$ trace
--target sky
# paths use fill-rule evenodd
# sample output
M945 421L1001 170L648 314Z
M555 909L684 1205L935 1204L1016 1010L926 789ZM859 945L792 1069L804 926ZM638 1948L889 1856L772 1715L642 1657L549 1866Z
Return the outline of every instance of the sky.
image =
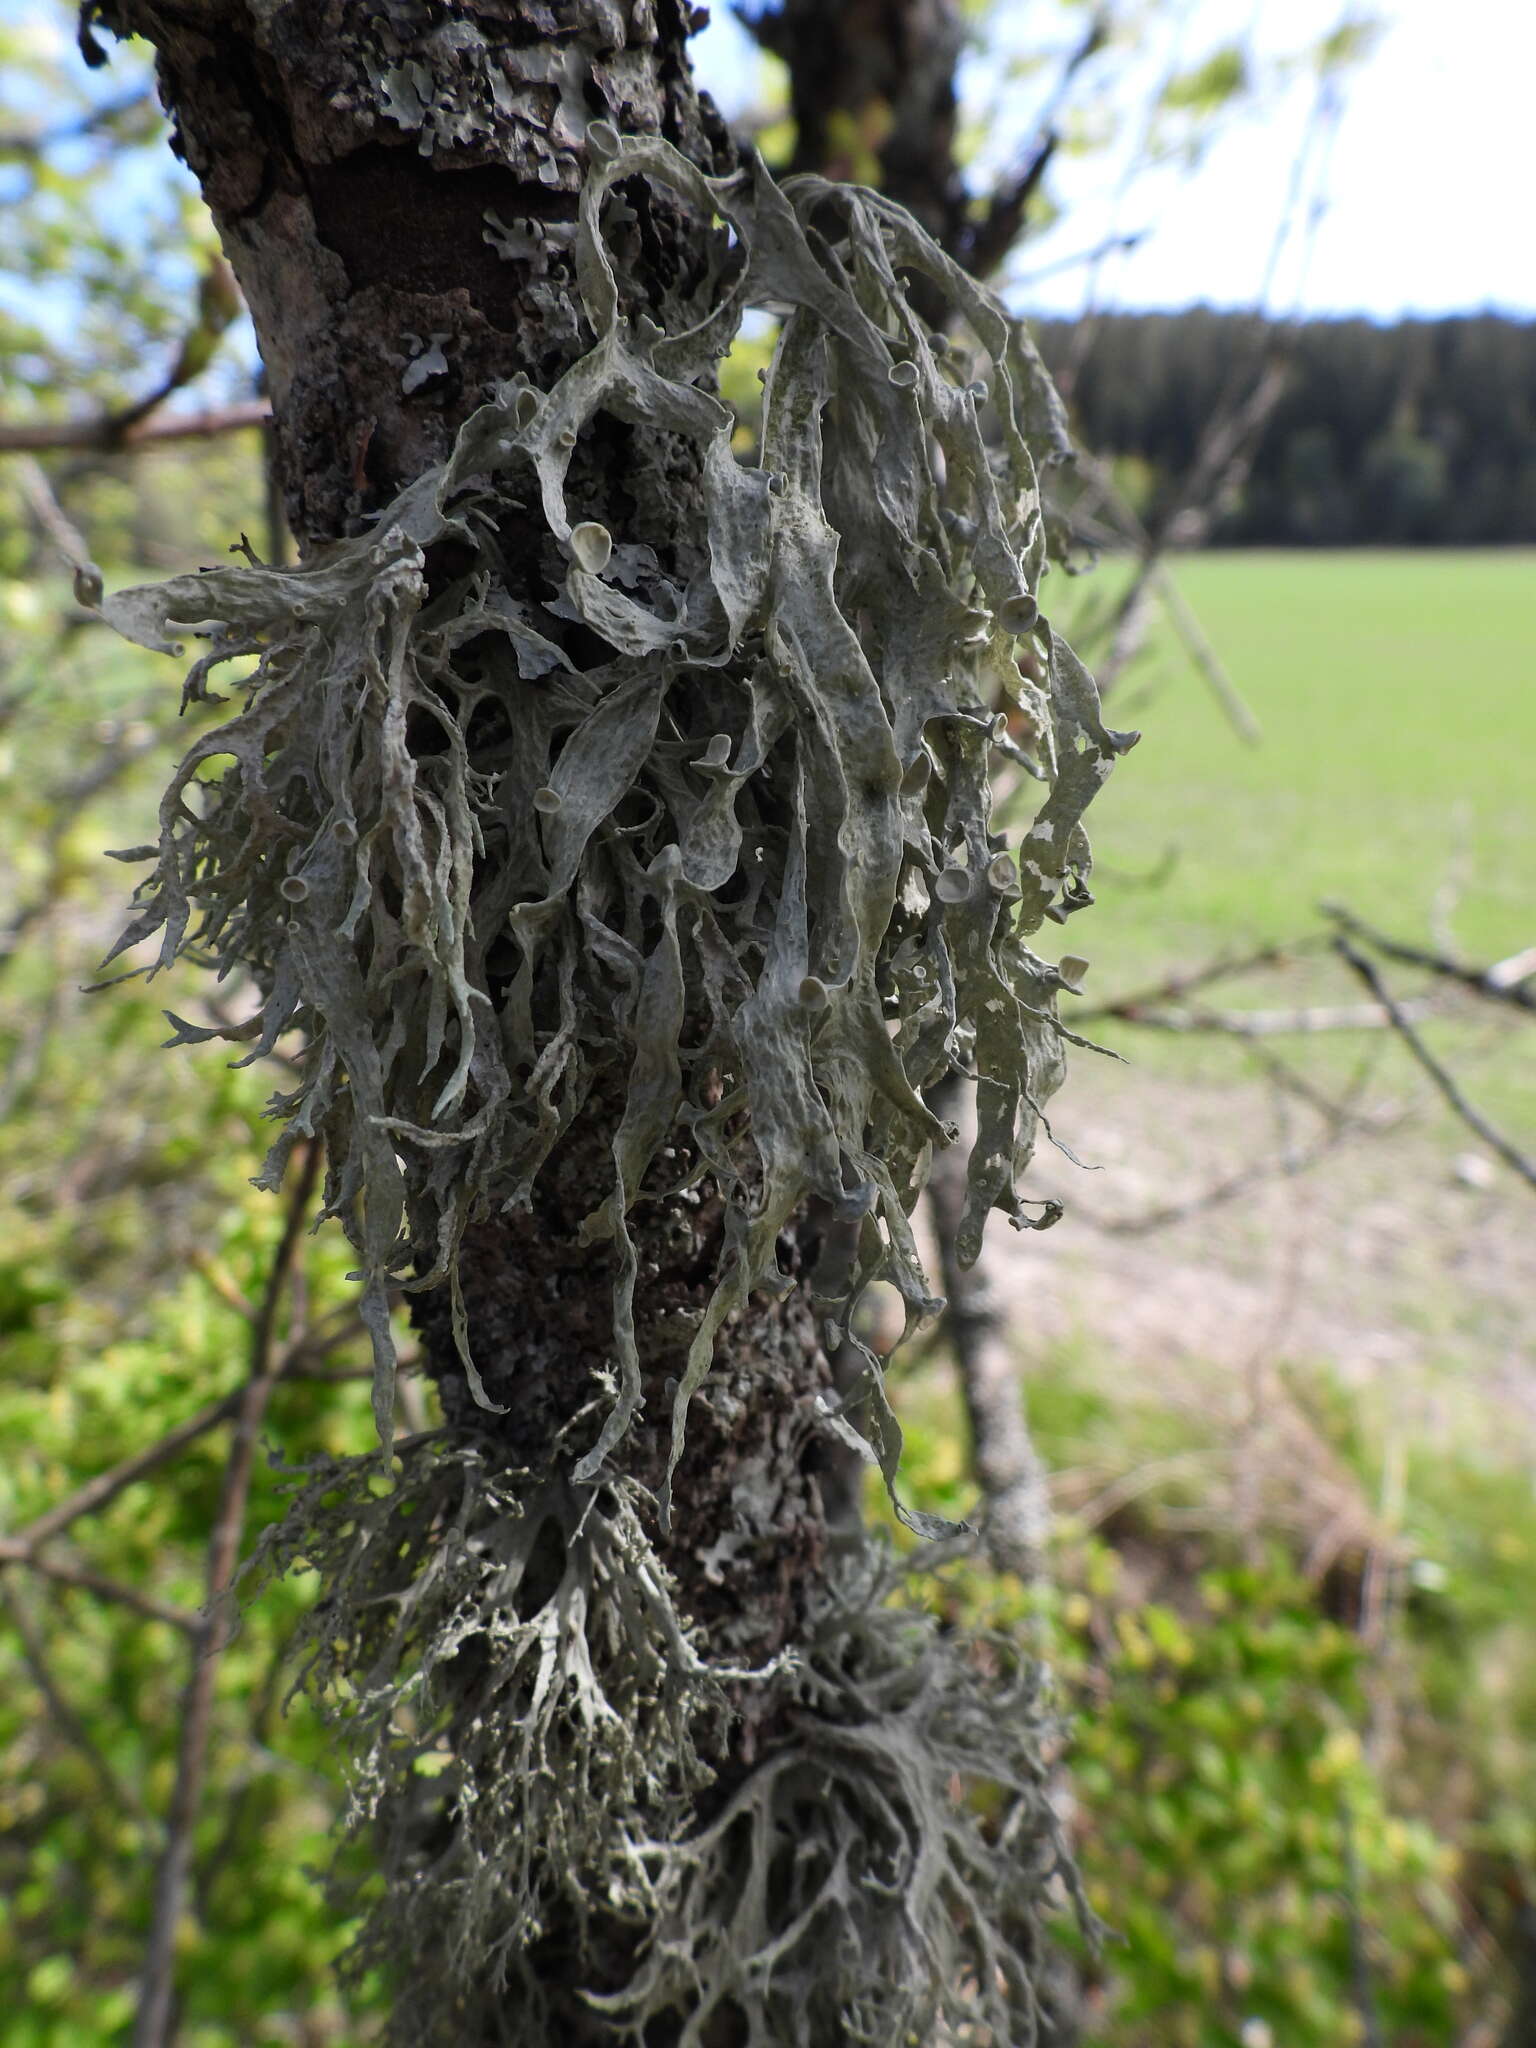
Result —
M1006 296L1022 310L1073 315L1083 307L1091 273L1099 304L1137 308L1266 303L1271 312L1392 318L1484 308L1536 316L1536 106L1536 0L1374 0L1368 11L1384 25L1373 52L1346 76L1330 151L1318 128L1302 189L1304 222L1313 195L1322 199L1312 232L1293 231L1265 288L1272 248L1315 93L1310 75L1299 75L1216 141L1197 171L1126 177L1144 130L1137 113L1171 65L1183 67L1223 41L1249 37L1261 61L1271 66L1338 25L1342 0L1167 0L1146 62L1116 99L1103 152L1053 167L1064 223L1018 256ZM963 110L978 114L994 161L1018 154L1028 140L1038 87L1005 78L1007 56L1049 11L1033 0L997 0L998 45L974 54L962 72ZM710 25L693 43L695 69L729 114L753 99L762 72L753 45L726 7L716 5ZM1074 259L1107 237L1141 231L1145 236L1133 252L1092 267Z
M1054 161L1051 186L1062 203L1062 223L1017 251L1003 293L1020 312L1074 316L1090 302L1101 307L1264 306L1273 314L1399 316L1492 308L1536 318L1536 239L1529 220L1536 189L1536 0L1118 0L1151 22L1144 53L1083 111L1100 130L1101 148ZM991 0L986 38L961 64L962 111L981 147L978 177L1001 173L1025 156L1053 64L1021 69L1053 35L1062 50L1080 33L1087 8L1049 0ZM1146 109L1164 77L1229 42L1242 41L1271 85L1218 136L1199 166L1136 172L1144 156ZM709 26L690 44L696 72L730 117L761 101L766 63L725 0L715 0ZM1367 10L1383 26L1373 52L1345 75L1337 123L1311 123L1316 77L1296 56L1340 22ZM66 16L53 0L0 0L0 28L22 25L57 42L71 65ZM1275 257L1276 225L1285 216L1303 138L1308 136L1291 232ZM1084 254L1108 238L1140 235L1134 250L1086 264ZM121 90L120 75L92 74L92 90Z

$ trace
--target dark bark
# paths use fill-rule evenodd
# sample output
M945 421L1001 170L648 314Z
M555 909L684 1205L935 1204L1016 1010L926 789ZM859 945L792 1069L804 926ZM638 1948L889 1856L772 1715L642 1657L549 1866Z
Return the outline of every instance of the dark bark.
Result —
M591 344L577 311L565 237L586 163L585 122L602 115L623 132L661 134L713 175L731 168L732 143L709 102L695 93L686 61L687 16L676 4L598 0L554 10L534 0L434 11L408 4L360 11L322 0L273 7L231 0L196 13L126 0L97 18L154 41L178 150L197 174L252 312L267 373L289 517L302 549L358 527L405 482L446 456L456 431L494 382L522 370L546 386ZM773 1654L790 1635L825 1540L807 1406L828 1375L803 1295L743 1319L728 1333L677 1490L686 1508L664 1550L691 1609L738 1655ZM540 1183L532 1213L479 1226L464 1245L462 1276L473 1351L492 1397L515 1378L520 1392L505 1440L509 1458L537 1465L610 1356L610 1278L603 1252L576 1246L576 1226L610 1191L617 1088L570 1133ZM688 1327L676 1310L705 1296L716 1250L715 1210L703 1200L642 1203L635 1223L643 1285L637 1307L654 1418L623 1455L646 1482L660 1480L667 1380L678 1373ZM672 438L612 424L612 436L572 478L573 496L669 561L695 478ZM685 327L711 227L637 181L634 276L659 322ZM444 1295L427 1294L417 1315L450 1423L484 1432L498 1421L470 1402L454 1355ZM772 1525L722 1563L734 1492L763 1503L763 1481L747 1484L746 1465L776 1471ZM435 345L447 369L417 381L410 364Z
M661 134L711 173L731 168L731 141L710 103L694 92L685 57L686 17L673 0L590 0L555 8L530 0L447 9L411 3L357 10L337 0L217 0L194 11L135 0L86 10L111 28L153 41L176 148L198 178L254 318L274 407L292 527L305 544L350 529L419 472L444 458L459 423L483 399L486 384L524 369L545 385L590 343L578 327L561 224L571 221L586 162L585 123L604 115L623 132ZM641 275L661 318L686 298L697 271L691 255L704 228L646 190L638 194ZM415 382L409 368L436 343L447 367Z
M857 0L829 6L826 0L784 0L776 7L761 6L746 17L759 42L787 65L796 137L792 169L876 185L911 211L940 245L958 255L964 236L968 200L955 159L957 108L955 72L965 28L955 0Z
M805 1282L819 1231L791 1217L771 1259L760 1228L813 1186L835 1212L901 1198L871 1175L851 1191L817 1119L805 1169L742 1158L715 1127L795 1078L798 1040L781 1033L758 1059L714 985L739 967L745 986L794 921L841 930L842 903L800 896L802 865L844 874L805 809L803 699L786 694L796 774L762 762L750 853L786 849L779 905L765 942L749 872L735 964L704 954L689 986L669 920L682 831L648 853L657 888L629 892L622 931L603 922L597 868L553 882L567 949L558 962L499 922L548 871L525 833L477 830L480 796L511 774L509 817L561 809L562 725L539 728L519 674L486 674L487 591L544 619L570 672L604 670L617 644L558 550L646 543L674 592L735 546L715 516L734 490L789 499L770 566L803 594L833 567L813 472L720 484L729 420L694 434L695 405L565 405L560 520L495 481L516 444L476 438L536 394L647 328L696 337L741 259L770 305L782 296L747 212L617 134L656 134L711 173L730 168L729 140L687 79L683 14L645 1L393 0L216 0L191 17L157 0L97 0L86 15L156 41L165 95L256 317L294 535L316 572L303 591L258 566L233 593L280 680L251 713L283 782L238 746L211 825L162 855L166 931L243 831L220 964L251 968L278 1023L313 1024L314 1083L289 1102L290 1132L324 1126L333 1151L326 1199L363 1253L381 1430L389 1434L386 1274L448 1269L459 1292L424 1291L414 1307L447 1432L396 1446L397 1487L381 1492L371 1457L328 1466L297 1495L273 1554L320 1570L307 1685L347 1717L380 1888L359 1952L391 1976L395 2040L593 2044L624 2030L582 2000L605 1989L647 2045L931 2037L935 2024L1033 2038L1040 1906L1061 1842L1044 1800L1037 1677L1011 1643L972 1646L891 1609L877 1559L829 1527L821 1393L832 1383ZM847 353L835 408L787 340L789 404L807 392L834 433L831 498L850 559L868 545L870 594L911 574L903 526L863 539L854 498L875 430L904 433L905 404L927 404L985 525L999 645L1031 629L1041 532L1022 461L1004 512L970 401L902 355L866 407L872 341L855 349L829 314L814 346ZM897 935L897 828L948 864L867 701L861 636L822 596L792 675L850 699L817 733L846 740L847 858L862 831ZM1010 917L1039 915L1012 862L994 860L952 969L961 1008L1015 1019L988 1042L1014 1116L1055 1071L1049 978L1008 939ZM889 1150L901 1189L921 1156L838 1077L883 1054L872 884L860 913L828 1111ZM937 657L964 729L944 739L946 833L993 854L969 663ZM537 1101L569 1122L530 1182L493 1115ZM428 889L416 845L436 769L461 818ZM911 231L854 199L847 228L872 277ZM448 457L459 429L497 387L445 486L375 532L371 520ZM1016 431L1044 395L1022 350L990 340ZM1091 735L1099 755L1063 817L1088 799L1118 744L1062 685L1060 732ZM914 1094L936 1071L929 1045L886 1089L926 1138L948 1136ZM413 629L432 608L429 653L388 635L406 541ZM573 233L589 145L623 184ZM635 786L631 765L599 801L622 869ZM915 463L898 483L923 531L942 532L936 482ZM834 1000L800 931L794 1018ZM398 1174L389 1131L438 1162L404 1172L410 1246L394 1240ZM712 1362L692 1340L707 1300L713 1364L674 1445L673 1398ZM289 864L288 829L313 810L314 882ZM602 973L645 959L632 1007L610 1007ZM937 631L957 631L970 573L932 597ZM775 583L759 649L734 641L743 663L774 671ZM463 1065L431 1107L445 1030L458 1030ZM1004 1823L955 1801L971 1782L997 1784ZM450 997L501 1019L500 1041L444 1014ZM558 1110L537 1079L578 1038ZM899 689L924 722L945 716L902 670ZM894 284L887 317L928 361ZM1006 971L1031 997L1015 1011L991 996ZM686 1105L665 1085L674 1061L694 1062ZM359 847L346 912L338 847ZM743 259L708 215L715 204L742 234ZM653 749L667 773L686 714ZM380 787L394 836L375 859ZM341 593L319 624L308 590ZM445 1102L483 1120L444 1129Z
M743 13L756 38L788 67L795 141L792 169L875 185L906 207L951 256L982 280L998 270L1024 232L1059 143L1057 121L1072 81L1106 41L1106 20L1096 11L1063 66L1035 133L1027 141L1017 164L979 202L968 191L957 158L958 102L955 75L967 32L957 0L781 0ZM916 282L912 301L937 321L944 308Z
M674 0L595 0L554 9L537 0L499 0L451 9L401 4L358 10L334 0L226 0L191 11L140 0L87 9L88 19L153 41L178 150L198 176L254 318L271 396L288 519L303 553L362 526L401 486L448 454L455 432L494 382L524 371L545 387L591 345L573 293L568 235L586 165L585 123L602 115L623 133L659 133L713 175L731 168L733 147L713 108L693 91L683 43L690 23ZM830 1377L805 1292L757 1301L721 1333L715 1374L694 1404L672 1531L657 1544L708 1652L756 1664L799 1633L827 1548L811 1402ZM471 1347L492 1400L517 1384L505 1418L472 1403L454 1349L445 1290L419 1297L416 1317L448 1426L492 1439L507 1467L548 1465L560 1433L595 1395L612 1354L610 1253L578 1244L577 1226L613 1189L612 1143L625 1077L616 1071L555 1150L524 1213L475 1224L461 1248ZM648 1405L613 1460L652 1488L663 1477L671 1388L715 1269L721 1209L706 1183L686 1196L640 1201L630 1222L641 1265L635 1308ZM615 423L571 476L572 497L671 564L696 481L693 452L664 435ZM637 180L630 277L655 318L674 329L690 326L714 228ZM553 1986L574 1973L556 1927L539 1966ZM744 1716L732 1736L735 1759L748 1762L762 1731ZM610 2036L573 2003L569 2041ZM806 1254L792 1238L780 1251L784 1271L798 1273ZM517 561L519 534L505 532L505 554ZM541 565L526 548L530 594Z

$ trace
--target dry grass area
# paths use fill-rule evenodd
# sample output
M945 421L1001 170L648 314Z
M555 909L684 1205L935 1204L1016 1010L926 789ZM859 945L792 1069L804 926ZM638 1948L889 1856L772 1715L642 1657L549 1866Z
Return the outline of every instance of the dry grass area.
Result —
M1409 1084L1387 1105L1402 1120L1351 1135L1313 1159L1316 1119L1277 1131L1273 1091L1253 1081L1198 1082L1080 1058L1052 1121L1090 1171L1047 1149L1035 1162L1033 1189L1067 1203L1067 1217L1051 1232L994 1240L996 1283L1030 1337L1027 1358L1070 1353L1074 1379L1097 1383L1112 1402L1163 1411L1168 1454L1116 1472L1088 1463L1057 1475L1062 1504L1100 1519L1122 1500L1174 1484L1197 1520L1291 1532L1316 1570L1339 1552L1378 1545L1401 1515L1400 1495L1415 1458L1451 1443L1471 1457L1536 1470L1535 1196ZM1380 1489L1374 1501L1330 1441L1341 1397L1380 1446ZM1271 1169L1226 1200L1208 1199L1243 1176L1256 1159ZM1292 1173L1274 1170L1288 1148L1307 1165ZM1138 1227L1172 1210L1174 1220Z
M1280 1169L1286 1141L1276 1132L1268 1090L1255 1084L1197 1085L1094 1067L1091 1090L1070 1084L1053 1121L1092 1173L1051 1152L1038 1158L1032 1185L1069 1205L1063 1225L1004 1254L1004 1268L1055 1337L1083 1333L1141 1370L1199 1360L1241 1376L1262 1360L1327 1361L1351 1383L1390 1371L1402 1399L1470 1392L1495 1396L1536 1435L1536 1336L1531 1325L1531 1291L1536 1279L1536 1197L1449 1119L1420 1108L1386 1130L1360 1130L1293 1174ZM1256 1161L1271 1169L1230 1199L1203 1204ZM1148 1229L1141 1221L1187 1207L1191 1212Z

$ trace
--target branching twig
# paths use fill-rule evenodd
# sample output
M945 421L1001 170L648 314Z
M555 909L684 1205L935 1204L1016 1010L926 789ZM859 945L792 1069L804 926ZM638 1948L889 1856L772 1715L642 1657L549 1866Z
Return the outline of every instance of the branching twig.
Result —
M307 1143L287 1208L284 1229L252 1331L249 1375L241 1394L207 1561L207 1603L182 1704L176 1778L160 1867L134 2037L135 2048L165 2048L170 2039L175 1980L175 1942L190 1878L194 1836L206 1770L218 1664L232 1632L231 1589L238 1561L260 1424L283 1364L275 1333L283 1297L291 1288L320 1162L319 1145Z
M986 278L1002 263L1021 234L1027 213L1060 143L1059 123L1076 76L1107 44L1113 24L1110 6L1096 8L1084 33L1067 56L1037 125L1037 137L1020 169L994 189L981 218L971 230L959 258L976 277Z
M1484 997L1536 1013L1536 990L1527 985L1536 978L1536 947L1526 948L1487 968L1473 967L1446 954L1416 947L1383 934L1343 906L1324 903L1323 910L1341 931L1365 942L1376 952L1407 965L1417 966L1459 984Z
M241 1387L182 1422L144 1450L135 1453L104 1473L96 1475L0 1546L0 1557L9 1554L10 1561L25 1562L43 1545L82 1518L98 1512L130 1486L175 1459L188 1446L235 1414L245 1393Z
M1451 1108L1474 1133L1532 1188L1536 1188L1536 1162L1520 1151L1470 1103L1452 1077L1425 1045L1406 1009L1387 990L1373 962L1341 935L1335 941L1335 948L1385 1010L1392 1025Z
M48 1709L50 1728L70 1743L83 1756L105 1795L109 1810L129 1812L147 1831L152 1823L136 1796L120 1779L64 1696L51 1670L44 1641L22 1603L0 1577L0 1605L4 1606L22 1648L23 1656Z

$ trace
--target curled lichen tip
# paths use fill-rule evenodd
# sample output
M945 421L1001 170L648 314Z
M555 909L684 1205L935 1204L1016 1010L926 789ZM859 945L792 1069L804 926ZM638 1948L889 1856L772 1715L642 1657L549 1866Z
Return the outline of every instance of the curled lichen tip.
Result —
M589 574L598 575L608 566L613 550L612 534L599 522L585 521L573 527L570 537L571 550L580 568Z

